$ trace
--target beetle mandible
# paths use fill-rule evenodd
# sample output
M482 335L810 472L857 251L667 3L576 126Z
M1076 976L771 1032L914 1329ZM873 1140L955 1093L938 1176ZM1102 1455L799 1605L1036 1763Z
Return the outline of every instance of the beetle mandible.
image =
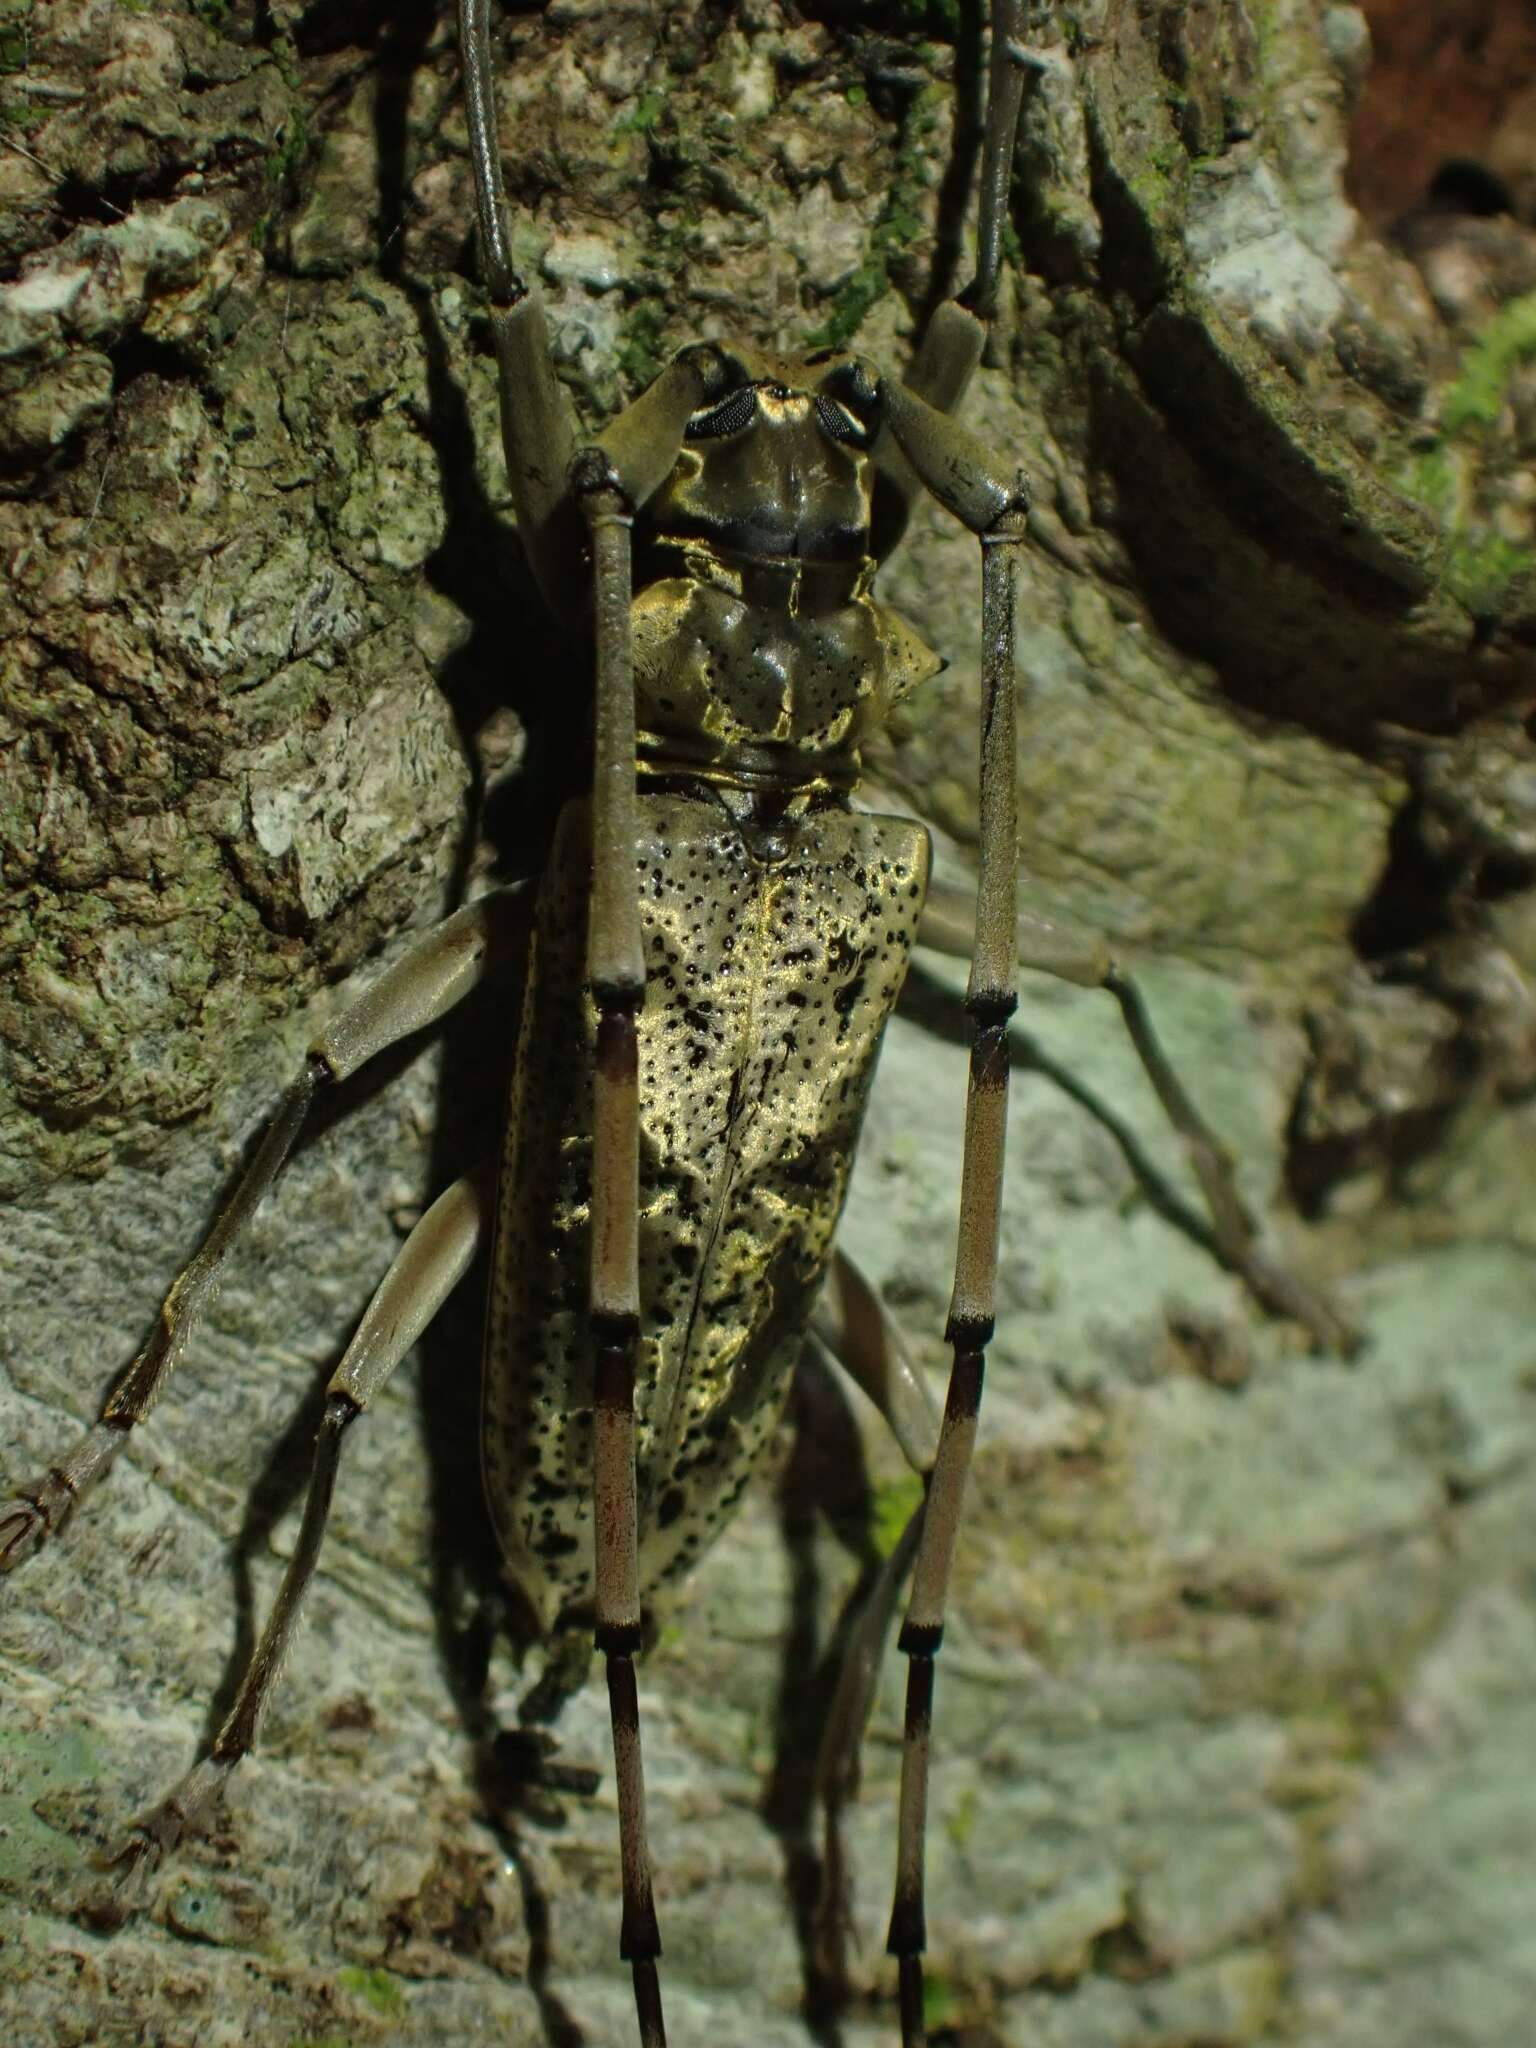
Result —
M937 313L901 383L851 355L789 360L708 343L686 351L592 448L579 449L566 423L535 296L514 273L501 218L485 8L471 6L465 27L481 229L502 369L509 465L524 540L551 605L580 624L595 602L599 682L594 803L569 811L548 870L499 1223L486 1405L486 1473L512 1576L549 1631L595 1628L608 1664L624 1834L625 1938L644 2043L663 2039L632 1668L645 1603L699 1554L771 1435L826 1265L874 1055L924 909L926 852L918 829L851 809L860 737L933 664L869 589L917 486L927 487L984 541L988 696L983 755L983 870L970 1003L976 1038L960 1269L951 1321L957 1367L936 1462L919 1381L848 1357L929 1479L929 1508L898 1555L922 1545L903 1643L912 1665L897 1907L892 1924L906 2041L922 2040L921 1841L928 1702L989 1325L1014 951L1011 698L1013 566L1025 535L1025 500L1014 473L949 420L981 352L996 285L1022 55L1016 6L997 18L976 286ZM168 1302L160 1333L115 1390L101 1423L12 1513L6 1562L15 1562L109 1466L184 1347L241 1225L278 1169L313 1095L457 1000L495 952L505 901L492 897L453 919L320 1040L241 1189ZM141 1828L144 1848L168 1848L249 1747L316 1557L341 1438L466 1265L494 1204L475 1179L450 1189L411 1238L336 1377L301 1548L241 1697L207 1758ZM1090 946L1048 959L1117 993L1180 1126L1205 1143L1153 1046L1135 993ZM1213 1146L1204 1161L1225 1249L1263 1279ZM625 694L633 664L640 730Z

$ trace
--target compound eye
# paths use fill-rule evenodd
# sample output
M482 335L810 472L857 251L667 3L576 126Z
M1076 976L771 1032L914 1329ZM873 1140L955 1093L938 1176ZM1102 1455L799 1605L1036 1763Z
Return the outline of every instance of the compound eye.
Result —
M740 432L753 423L757 410L757 395L754 387L747 383L731 391L721 400L696 412L690 417L684 437L689 442L723 438Z
M845 445L868 449L878 433L881 409L880 373L860 358L845 357L835 363L823 379L816 396L818 416L825 431L833 439Z
M873 430L845 405L818 391L815 401L818 418L823 429L831 439L843 445L866 449L870 447L874 438Z

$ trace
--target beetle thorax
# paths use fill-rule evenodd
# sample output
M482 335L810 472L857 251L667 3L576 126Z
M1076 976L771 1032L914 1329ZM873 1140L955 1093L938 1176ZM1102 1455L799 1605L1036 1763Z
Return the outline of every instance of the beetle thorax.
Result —
M821 365L748 355L730 358L741 380L694 418L676 466L639 521L634 643L642 765L702 769L718 780L795 789L850 785L857 779L859 744L899 699L940 665L907 625L874 600L870 529L873 490L872 427L844 401L840 361Z

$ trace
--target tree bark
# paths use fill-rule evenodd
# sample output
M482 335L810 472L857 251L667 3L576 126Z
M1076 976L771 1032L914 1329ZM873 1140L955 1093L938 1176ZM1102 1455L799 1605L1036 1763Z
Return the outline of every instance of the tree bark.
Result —
M939 1691L930 1857L934 2038L1055 2048L1507 2043L1524 2030L1531 1961L1532 1409L1536 610L1536 185L1498 159L1513 213L1421 207L1387 231L1346 196L1351 112L1370 75L1365 17L1318 0L1036 7L1003 313L964 417L1033 479L1032 548L1019 622L1026 900L1102 928L1143 979L1175 1063L1231 1146L1279 1255L1341 1294L1369 1334L1357 1363L1310 1357L1210 1256L1194 1184L1104 997L1030 979L1021 1016L997 1341ZM181 11L43 0L0 16L0 731L0 1163L5 1481L26 1479L94 1415L270 1102L349 976L497 872L534 871L558 794L580 774L585 656L541 616L508 516L453 29L433 8L204 0ZM291 1548L323 1375L421 1202L493 1145L516 1001L492 989L435 1046L390 1060L300 1152L165 1404L69 1531L0 1588L0 1980L18 2041L627 2041L611 1780L558 1831L490 1818L495 1734L531 1678L494 1628L494 1560L477 1493L476 1301L465 1300L349 1442L313 1615L226 1820L127 1902L88 1857L190 1763ZM978 6L555 3L499 25L502 140L520 257L539 274L573 403L596 426L690 338L847 344L898 372L926 312L964 276L984 63ZM800 1941L815 1661L864 1547L910 1496L879 1430L834 1404L785 1448L670 1616L641 1676L672 2040L804 2041ZM965 1072L954 979L926 965L889 1039L845 1235L928 1362L940 1370ZM881 588L949 663L873 755L872 773L941 828L957 867L974 841L979 589L973 541L923 508ZM852 1827L854 2015L824 2042L895 2038L884 1954L902 1675L889 1660ZM606 1705L589 1686L559 1724L567 1755L607 1769Z

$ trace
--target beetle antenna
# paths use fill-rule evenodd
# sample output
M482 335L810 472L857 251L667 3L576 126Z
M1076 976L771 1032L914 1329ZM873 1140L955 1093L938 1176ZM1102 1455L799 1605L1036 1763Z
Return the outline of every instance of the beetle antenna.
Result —
M490 53L489 0L462 0L461 36L470 154L473 165L483 278L493 304L499 310L506 311L528 296L528 287L514 266L507 223L506 200L496 133L494 73Z
M990 55L987 112L981 178L976 273L960 299L983 323L995 317L1002 258L1003 227L1007 218L1012 169L1026 74L1044 70L1043 62L1023 41L1023 0L998 0L994 7Z

